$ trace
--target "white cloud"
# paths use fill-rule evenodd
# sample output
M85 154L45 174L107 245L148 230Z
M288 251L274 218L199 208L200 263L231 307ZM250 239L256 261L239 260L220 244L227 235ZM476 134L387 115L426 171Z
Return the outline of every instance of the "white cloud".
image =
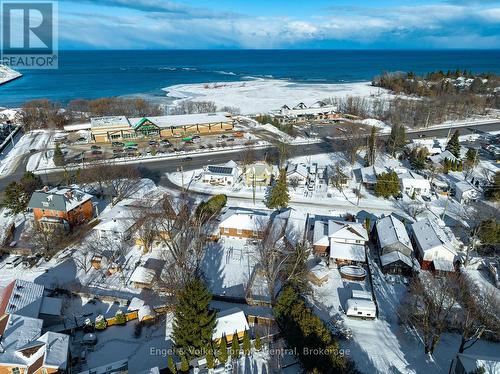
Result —
M210 48L217 47L266 48L292 47L296 44L302 45L319 42L334 44L338 42L347 42L362 46L392 45L396 46L456 48L480 46L484 48L500 48L499 33L500 9L451 4L428 5L370 9L358 8L336 12L334 7L327 14L307 19L299 19L287 17L253 17L226 13L217 15L213 12L181 6L174 3L155 0L141 0L134 2L127 0L104 0L106 5L133 8L132 13L102 18L98 13L103 8L95 7L96 16L91 17L86 13L69 12L60 16L62 44L85 46L93 48ZM179 16L172 16L176 11Z

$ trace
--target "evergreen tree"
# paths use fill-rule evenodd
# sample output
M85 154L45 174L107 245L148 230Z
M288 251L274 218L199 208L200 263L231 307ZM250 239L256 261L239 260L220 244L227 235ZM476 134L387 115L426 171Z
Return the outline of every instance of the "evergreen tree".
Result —
M171 374L176 374L177 372L175 364L171 355L169 355L167 360L167 364L168 370L169 370Z
M387 151L394 157L397 151L401 151L404 147L406 143L406 131L404 125L393 125L391 128L391 132L388 140L387 141Z
M375 188L375 192L376 196L381 196L385 198L394 197L398 196L400 193L400 186L398 177L396 173L392 171L393 172L383 173L377 176L377 182Z
M61 166L65 165L65 160L64 155L58 143L57 142L53 157L54 165L57 166Z
M459 135L460 135L458 130L456 130L448 142L447 147L446 145L446 150L450 151L455 157L459 158L460 156L460 148L461 148L459 140Z
M290 199L288 189L286 173L286 169L281 169L278 179L272 188L269 195L266 206L271 209L282 209L287 207Z
M262 343L260 337L260 336L257 331L255 334L255 336L254 347L256 351L260 351L262 348Z
M226 336L224 335L223 335L220 341L219 346L218 359L221 364L225 365L228 359L227 344Z
M247 356L248 356L250 352L251 348L251 343L250 338L247 330L244 331L243 340L243 351L246 357Z
M483 221L480 223L479 228L478 234L480 239L483 244L496 245L500 244L500 222L498 222L492 218Z
M413 168L417 170L421 170L426 168L427 164L426 163L428 152L427 148L420 148L418 149L414 148L410 154L410 163Z
M24 173L24 174L20 180L19 184L20 183L22 187L26 194L30 195L36 190L42 188L43 184L42 180L41 180L40 176L34 174L34 173L28 171Z
M187 283L183 290L179 293L178 300L174 315L173 328L173 339L178 356L185 356L189 360L196 357L197 354L212 341L212 336L216 322L216 317L214 312L209 310L209 304L211 300L211 296L205 285L201 279L197 278Z
M237 333L236 332L233 336L231 346L231 356L232 360L238 360L240 357L240 346Z
M452 167L452 161L447 158L445 158L443 162L443 172L444 174L448 174Z
M26 210L30 197L24 190L22 185L20 183L13 181L6 186L4 193L4 198L2 202L2 206L9 209L9 214L14 215L24 212Z
M215 366L215 361L213 351L211 346L209 345L206 351L206 364L208 369L213 369Z
M189 371L189 364L187 359L184 355L181 360L181 365L180 369L182 373L188 373Z

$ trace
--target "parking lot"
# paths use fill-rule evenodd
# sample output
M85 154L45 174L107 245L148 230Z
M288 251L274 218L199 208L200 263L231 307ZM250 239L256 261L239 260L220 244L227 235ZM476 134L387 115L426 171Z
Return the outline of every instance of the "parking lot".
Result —
M61 139L62 148L68 162L78 162L129 157L146 156L152 156L173 153L181 153L199 150L208 150L219 147L228 147L254 144L258 139L254 136L248 133L237 131L222 134L206 135L195 135L175 138L161 139L136 139L128 141L121 141L106 143L95 143L91 142L89 137L81 136L74 134L68 135L65 139Z
M371 127L366 125L350 122L321 121L314 122L295 126L299 136L307 138L320 137L318 138L335 137L342 137L343 135L362 134L370 134Z

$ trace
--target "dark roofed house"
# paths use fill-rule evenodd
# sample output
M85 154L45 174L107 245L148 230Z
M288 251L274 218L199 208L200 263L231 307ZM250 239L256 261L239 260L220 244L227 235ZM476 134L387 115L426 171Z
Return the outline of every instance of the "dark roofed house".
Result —
M234 161L230 161L221 165L208 165L205 169L203 175L203 182L206 183L222 185L233 185L237 181L240 176L241 172L237 165Z
M46 228L60 227L67 229L86 222L92 219L94 215L94 210L91 195L77 189L67 188L57 188L50 189L46 186L44 189L34 192L28 204L28 208L32 209L35 220L40 225Z

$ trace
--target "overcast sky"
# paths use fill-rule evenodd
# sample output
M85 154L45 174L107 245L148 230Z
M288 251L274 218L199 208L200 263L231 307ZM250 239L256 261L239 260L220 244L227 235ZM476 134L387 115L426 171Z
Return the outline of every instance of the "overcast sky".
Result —
M59 0L59 48L64 49L152 49L269 48L361 48L426 49L461 48L500 49L500 1L483 0L479 1L453 0L444 1L368 0L349 1L337 0L190 0L182 1L146 0Z

